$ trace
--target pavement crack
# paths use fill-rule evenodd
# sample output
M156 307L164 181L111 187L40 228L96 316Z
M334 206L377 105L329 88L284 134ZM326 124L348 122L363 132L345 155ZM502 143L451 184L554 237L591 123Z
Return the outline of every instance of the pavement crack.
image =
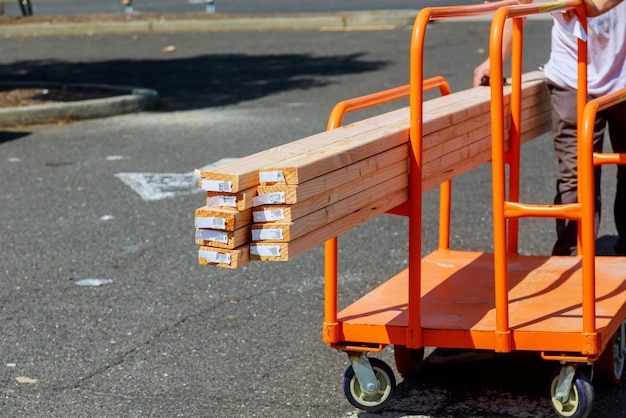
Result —
M112 369L125 363L131 355L155 343L165 334L175 329L189 320L222 308L224 306L233 303L238 303L247 301L259 296L266 294L274 293L275 289L269 289L240 297L224 298L224 300L216 304L183 317L169 325L151 334L142 344L138 345L117 355L115 360L103 366L98 368L87 374L79 377L77 381L69 388L73 389L77 389L81 387L83 383L103 374Z

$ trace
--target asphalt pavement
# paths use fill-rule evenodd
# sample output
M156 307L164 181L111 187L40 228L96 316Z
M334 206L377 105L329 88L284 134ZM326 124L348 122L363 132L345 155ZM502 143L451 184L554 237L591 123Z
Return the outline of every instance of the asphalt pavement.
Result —
M348 364L347 356L322 344L323 290L323 253L320 247L285 263L253 263L235 271L198 265L194 234L194 210L205 203L192 170L229 158L237 158L322 131L331 108L337 101L408 83L410 27L398 26L376 30L331 30L204 32L137 32L0 38L0 76L1 80L103 83L157 90L161 100L158 109L97 119L13 127L0 129L0 223L2 233L0 311L0 411L6 417L375 417L553 417L548 396L553 365L526 353L499 356L476 363L426 367L419 379L398 379L397 395L382 414L364 414L350 405L342 394L342 376ZM384 215L340 237L340 306L344 306L406 266L406 219ZM434 23L427 38L426 75L445 75L454 90L469 88L473 67L485 58L489 21ZM451 246L471 250L491 251L489 167L482 167L455 182ZM524 146L522 199L549 203L556 166L549 138L544 136ZM549 253L554 231L550 220L532 220L521 228L521 253ZM528 21L526 70L547 59L550 22ZM597 388L593 418L625 417L624 384L613 388ZM437 247L437 193L424 195L424 252ZM615 239L611 214L604 216L599 242ZM81 279L108 279L100 286L79 286ZM390 347L374 355L394 365ZM608 173L607 197L613 176Z

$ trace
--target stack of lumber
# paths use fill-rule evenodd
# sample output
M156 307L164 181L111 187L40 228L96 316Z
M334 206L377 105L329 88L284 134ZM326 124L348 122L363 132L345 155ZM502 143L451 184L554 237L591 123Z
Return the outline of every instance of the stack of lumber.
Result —
M238 159L201 172L200 186L207 191L207 205L196 210L196 242L202 245L199 252L200 263L236 268L251 260L286 261L376 217L408 201L409 108L402 108ZM478 87L423 102L421 147L423 151L422 186L425 191L466 172L491 159L491 144L490 88ZM526 74L522 87L522 142L532 139L550 130L550 108L543 77L539 72ZM507 104L511 87L506 87L505 94ZM506 121L511 111L505 107Z

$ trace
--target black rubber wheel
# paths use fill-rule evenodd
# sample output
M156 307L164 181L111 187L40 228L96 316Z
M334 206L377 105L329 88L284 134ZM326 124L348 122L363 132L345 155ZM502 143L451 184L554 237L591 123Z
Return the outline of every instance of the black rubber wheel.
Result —
M355 407L368 412L375 412L384 408L390 401L395 391L396 384L395 377L391 368L382 360L375 358L368 358L379 385L378 389L375 393L369 394L362 391L360 384L354 372L352 365L348 367L344 375L343 382L343 387L344 393L348 401Z
M424 359L424 348L414 349L410 349L405 346L399 345L394 345L394 358L396 366L396 369L401 376L412 376L418 374L422 367Z
M610 385L618 385L623 379L626 362L626 354L624 350L626 342L621 328L625 326L624 322L617 330L615 334L610 339L600 357L595 364L595 374L600 382Z
M31 1L29 0L18 0L19 5L23 16L32 16L33 14Z
M594 389L589 379L583 374L577 371L574 377L572 388L571 388L569 400L565 402L556 399L555 394L559 376L558 374L552 379L550 391L551 402L554 410L560 417L575 418L587 418L592 412L595 395Z

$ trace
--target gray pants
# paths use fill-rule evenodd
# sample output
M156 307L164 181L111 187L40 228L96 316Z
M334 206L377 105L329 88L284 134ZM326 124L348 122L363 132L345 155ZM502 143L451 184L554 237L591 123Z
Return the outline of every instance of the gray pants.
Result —
M562 87L548 81L548 86L551 95L554 148L558 159L559 173L556 186L555 204L577 202L577 90ZM608 126L613 152L620 153L626 153L626 101L598 113L595 123L594 132L594 152L602 152L605 129ZM626 165L618 165L617 188L614 204L614 218L619 238L618 244L626 249ZM557 239L553 249L553 255L576 255L578 225L576 221L557 219L556 225ZM601 166L596 166L594 172L595 204L595 229L597 234L600 221L601 205Z

